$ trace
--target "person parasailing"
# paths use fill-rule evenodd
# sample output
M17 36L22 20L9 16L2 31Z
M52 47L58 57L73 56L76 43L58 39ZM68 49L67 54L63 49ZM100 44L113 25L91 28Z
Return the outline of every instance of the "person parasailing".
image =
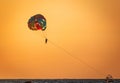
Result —
M28 20L28 25L29 29L37 31L38 30L45 31L46 29L46 20L44 16L40 14L37 14L33 16ZM48 40L44 34L43 32L42 32L44 36L45 40L45 44L46 42L47 44Z

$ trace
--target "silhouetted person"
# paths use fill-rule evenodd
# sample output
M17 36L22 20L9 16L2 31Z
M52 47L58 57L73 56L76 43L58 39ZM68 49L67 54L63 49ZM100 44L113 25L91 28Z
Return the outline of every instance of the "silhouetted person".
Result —
M113 83L114 81L113 82L113 78L109 73L108 76L106 78L106 83Z
M45 40L45 43L49 42L48 41L47 37Z

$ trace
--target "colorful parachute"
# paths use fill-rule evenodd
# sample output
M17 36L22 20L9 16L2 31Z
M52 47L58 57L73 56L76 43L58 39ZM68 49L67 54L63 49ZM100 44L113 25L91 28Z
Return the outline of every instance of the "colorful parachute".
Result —
M46 20L44 16L40 14L37 14L33 16L28 20L28 27L32 30L40 30L44 31L46 28Z

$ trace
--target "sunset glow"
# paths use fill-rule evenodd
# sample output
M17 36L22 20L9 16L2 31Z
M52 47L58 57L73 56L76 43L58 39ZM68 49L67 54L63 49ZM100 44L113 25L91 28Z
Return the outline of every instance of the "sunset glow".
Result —
M109 2L106 0L0 0L0 39L0 79L5 78L77 78L106 78L107 74L111 74L115 78L120 78L120 33L120 0L109 0ZM43 34L41 30L35 31L29 30L27 23L29 18L36 14L40 14L44 15L47 21L47 27ZM45 44L44 39L44 35L48 38L48 42L49 43Z

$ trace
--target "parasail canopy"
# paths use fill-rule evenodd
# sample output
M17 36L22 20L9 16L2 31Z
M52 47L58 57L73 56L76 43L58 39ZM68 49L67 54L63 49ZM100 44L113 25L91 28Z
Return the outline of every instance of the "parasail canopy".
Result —
M28 20L28 25L29 29L34 30L40 30L44 31L46 28L46 20L44 16L40 14L37 14L33 16Z

